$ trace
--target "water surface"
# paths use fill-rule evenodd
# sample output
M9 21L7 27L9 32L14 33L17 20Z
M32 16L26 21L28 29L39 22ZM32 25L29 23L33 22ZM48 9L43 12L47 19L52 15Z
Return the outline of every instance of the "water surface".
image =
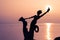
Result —
M22 23L18 23L20 24L0 24L0 40L23 40L24 39L23 32L23 27ZM37 34L35 31L34 38L34 39L39 40L52 40L56 37L60 36L60 23L40 23L36 24L39 26L39 32ZM29 28L29 25L26 27Z

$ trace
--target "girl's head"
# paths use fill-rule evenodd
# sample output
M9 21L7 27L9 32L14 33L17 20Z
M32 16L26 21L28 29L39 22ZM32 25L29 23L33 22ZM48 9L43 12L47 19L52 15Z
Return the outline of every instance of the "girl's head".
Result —
M37 15L40 15L42 12L42 10L38 10L37 13Z

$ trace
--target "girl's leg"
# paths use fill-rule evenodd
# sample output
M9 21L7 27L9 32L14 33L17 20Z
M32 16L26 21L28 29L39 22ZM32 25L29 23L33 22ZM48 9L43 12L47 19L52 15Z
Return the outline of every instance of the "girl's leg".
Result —
M36 28L34 28L35 32L39 32L39 28L36 24L34 27Z

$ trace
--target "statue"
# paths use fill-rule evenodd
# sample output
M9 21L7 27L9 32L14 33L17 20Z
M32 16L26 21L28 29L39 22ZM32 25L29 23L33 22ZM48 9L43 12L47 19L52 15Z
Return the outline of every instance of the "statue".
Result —
M49 7L46 12L42 14L42 10L38 10L37 13L37 15L32 16L28 18L24 18L22 17L18 20L21 21L23 22L23 30L24 36L24 40L34 40L34 31L37 32L39 32L39 28L36 24L38 19L42 17L51 10L50 9ZM31 21L29 32L28 31L26 27L27 26L27 22L26 19L30 19L33 18L32 23ZM41 14L41 15L40 16L40 14ZM36 31L36 29L37 29L37 30Z

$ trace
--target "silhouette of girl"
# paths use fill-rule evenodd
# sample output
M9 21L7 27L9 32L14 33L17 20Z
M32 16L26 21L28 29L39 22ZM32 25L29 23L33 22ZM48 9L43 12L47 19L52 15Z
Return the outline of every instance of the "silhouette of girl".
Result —
M33 17L26 18L24 19L29 19L33 18L33 19L30 25L30 34L32 35L30 35L33 40L34 34L34 29L36 33L37 31L38 33L39 29L38 26L36 24L38 19L45 15L46 13L50 11L50 8L48 8L46 12L41 15L39 15L43 12L40 10L37 11L37 15L31 16ZM36 29L37 29L37 30L36 31Z
M25 18L22 17L18 20L23 22L23 30L24 36L24 40L35 40L33 39L34 35L34 29L37 33L39 30L39 29L37 25L36 24L38 19L45 15L48 11L49 13L50 8L48 8L48 10L44 13L41 15L39 15L43 12L41 10L37 11L37 15L31 16L33 17ZM29 18L34 18L31 23L30 26L30 28L29 33L26 27L27 25L27 21L26 23L25 19L31 19ZM36 31L36 29L37 29L37 30Z
M35 29L37 27L38 29L38 26L36 24L38 19L45 15L46 13L50 11L50 8L48 7L47 11L41 15L40 15L42 12L42 10L38 10L37 13L38 14L31 17L27 18L24 19L29 19L34 18L31 23L30 26L30 27L34 26L33 27L35 26ZM34 31L39 32L37 30Z

